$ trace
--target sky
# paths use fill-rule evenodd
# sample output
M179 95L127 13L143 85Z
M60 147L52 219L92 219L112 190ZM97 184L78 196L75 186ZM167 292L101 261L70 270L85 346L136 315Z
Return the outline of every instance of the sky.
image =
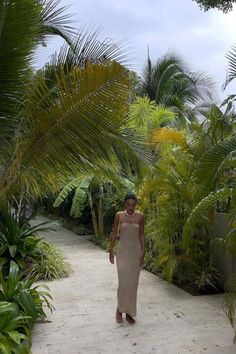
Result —
M214 80L219 99L225 98L227 94L236 93L236 83L230 84L226 91L222 92L222 85L226 77L227 63L226 55L236 43L236 6L228 15L216 10L211 10L207 12L201 11L197 4L191 0L83 0L62 0L61 5L70 6L65 12L72 15L73 25L79 29L101 29L99 36L101 40L108 38L116 41L126 41L130 52L130 60L133 70L141 75L147 58L147 48L149 48L150 58L155 61L169 51L173 51L181 56L192 71L198 70L208 73ZM61 47L62 41L57 38L51 38L46 48L40 48L36 55L36 67L40 67L49 60L51 55Z

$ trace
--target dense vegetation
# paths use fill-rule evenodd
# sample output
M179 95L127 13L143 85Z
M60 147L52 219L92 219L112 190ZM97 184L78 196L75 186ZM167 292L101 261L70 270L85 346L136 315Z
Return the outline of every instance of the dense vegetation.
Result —
M125 49L109 40L98 42L96 33L86 33L78 32L71 27L68 17L64 15L64 8L59 8L59 1L17 0L1 0L0 4L1 18L0 45L0 117L1 121L0 138L1 143L0 162L0 190L1 198L0 215L0 259L2 295L0 301L1 310L0 331L0 351L4 353L28 353L30 349L30 334L34 321L43 317L42 306L44 302L52 309L46 296L50 296L31 287L34 281L43 278L50 279L67 275L72 271L59 252L40 235L45 231L45 224L35 225L30 216L39 200L48 194L56 192L74 176L80 177L86 173L94 174L99 170L106 171L108 162L112 165L115 153L130 154L133 158L147 160L147 154L139 147L143 140L137 141L130 128L127 132L122 127L126 120L129 98L129 72L122 64L125 59ZM46 45L48 36L59 36L64 39L65 44L44 67L37 71L33 69L34 54L39 45ZM24 305L25 296L28 306Z
M215 101L214 84L207 74L190 70L181 57L170 52L153 62L148 56L142 77L126 68L127 50L119 44L108 40L98 41L96 33L83 33L73 29L58 1L16 0L1 0L0 65L0 117L1 121L0 138L1 143L0 158L0 282L0 353L30 353L32 327L36 320L44 317L43 304L52 309L50 291L40 291L33 283L39 279L51 279L69 275L72 267L64 261L62 254L41 235L53 227L47 223L35 224L33 218L39 205L44 205L46 213L54 213L77 227L79 233L92 233L94 242L106 248L108 244L115 212L123 207L122 201L125 191L135 191L139 198L139 207L145 214L146 253L144 266L149 270L180 286L191 288L197 293L220 291L220 273L213 261L213 233L217 213L222 212L234 218L236 205L235 172L235 95L228 96L221 105ZM35 52L40 44L46 45L48 36L60 36L66 42L59 52L40 70L35 71L32 64ZM232 274L226 285L224 308L233 327L235 323L236 275ZM236 234L234 224L230 221L231 230L217 240L227 250L236 258ZM236 52L234 47L228 54L229 66L225 87L236 77ZM226 11L231 8L228 1L226 7L218 7ZM207 9L210 2L200 2ZM223 6L226 2L217 3Z

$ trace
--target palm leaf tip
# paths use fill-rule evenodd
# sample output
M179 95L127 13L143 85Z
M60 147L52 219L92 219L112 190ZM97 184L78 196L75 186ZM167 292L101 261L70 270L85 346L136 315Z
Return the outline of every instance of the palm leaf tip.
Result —
M46 36L51 35L58 35L64 39L71 46L76 34L75 28L71 26L72 21L71 19L72 15L66 14L67 10L70 6L69 5L65 6L59 6L62 1L60 0L44 0L40 3L42 4L41 21L41 27L40 31L38 35L38 39L44 45L46 44L44 40Z
M228 66L226 79L224 84L223 85L223 89L227 89L226 88L230 82L236 78L236 46L232 46L234 47L226 54L226 58L228 59Z

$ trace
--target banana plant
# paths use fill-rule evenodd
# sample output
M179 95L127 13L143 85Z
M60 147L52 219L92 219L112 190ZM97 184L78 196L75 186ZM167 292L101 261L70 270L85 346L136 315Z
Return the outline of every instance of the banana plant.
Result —
M105 213L111 209L112 205L112 195L115 191L115 187L114 182L117 182L116 186L122 187L123 189L129 187L131 190L133 186L132 182L125 178L118 178L115 174L110 172L109 176L113 179L109 179L108 176L102 175L100 174L87 176L83 178L75 178L70 182L63 188L54 202L53 206L56 207L60 206L64 201L72 190L74 190L74 192L71 209L70 210L71 215L75 217L80 217L86 205L89 206L92 219L93 227L95 236L103 236L105 232L104 229L104 217Z

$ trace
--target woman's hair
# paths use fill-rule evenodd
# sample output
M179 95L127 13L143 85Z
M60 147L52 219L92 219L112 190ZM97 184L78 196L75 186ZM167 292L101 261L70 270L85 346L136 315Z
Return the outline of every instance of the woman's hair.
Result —
M124 199L124 203L125 202L130 199L135 200L137 203L137 197L134 193L130 192L129 192L125 195Z

